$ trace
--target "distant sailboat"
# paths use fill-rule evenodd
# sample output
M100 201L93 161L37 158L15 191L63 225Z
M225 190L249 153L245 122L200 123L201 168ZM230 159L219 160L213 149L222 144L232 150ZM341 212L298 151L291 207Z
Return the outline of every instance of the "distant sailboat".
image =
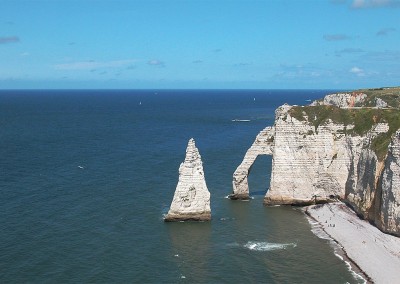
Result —
M140 100L139 105L142 105L142 102Z

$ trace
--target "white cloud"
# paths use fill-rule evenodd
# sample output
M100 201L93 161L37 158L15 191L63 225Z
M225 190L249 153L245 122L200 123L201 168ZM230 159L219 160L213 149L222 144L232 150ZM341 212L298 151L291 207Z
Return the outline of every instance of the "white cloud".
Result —
M58 70L92 70L98 68L115 68L127 66L131 65L131 64L136 62L136 60L130 59L126 60L122 60L106 61L96 61L92 60L86 61L80 61L67 63L59 64L54 65L54 68Z
M163 67L165 66L165 63L163 61L156 59L152 59L154 60L150 60L146 63L149 65Z
M392 32L394 32L397 30L394 28L384 28L380 30L375 34L378 36L385 36Z
M8 37L0 37L0 44L4 44L15 43L20 42L20 41L19 37L15 36L10 36Z
M352 67L349 71L349 72L354 74L358 76L365 76L365 74L364 70L360 68L355 66L356 67Z
M379 51L374 52L370 52L364 55L363 59L373 62L379 62L396 63L400 61L400 51L390 50L384 50L386 51L382 51L378 52Z
M335 55L340 57L341 56L347 54L347 55L354 54L352 55L356 54L359 54L364 53L364 50L359 48L344 48L346 49L339 50L335 52Z
M396 0L353 0L352 7L356 9L370 8L389 7L400 7L400 1Z
M351 37L344 34L326 34L322 37L327 41L340 41L347 40L351 39Z

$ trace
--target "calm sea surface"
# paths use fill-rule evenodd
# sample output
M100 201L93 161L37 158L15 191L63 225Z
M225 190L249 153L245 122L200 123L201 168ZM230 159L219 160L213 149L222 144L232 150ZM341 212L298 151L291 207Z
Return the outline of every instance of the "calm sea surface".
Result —
M297 91L267 90L263 91L229 90L125 91L0 91L0 283L80 283L84 282L115 283L358 283L343 261L334 255L334 250L329 241L318 238L311 232L311 226L302 212L292 207L263 207L262 201L269 184L272 157L261 157L256 161L249 178L250 192L254 199L248 202L232 201L225 198L232 190L232 175L257 133L265 127L273 124L275 108L284 103L305 104L307 100L321 97L330 91ZM162 218L169 208L178 179L178 168L184 158L187 141L193 136L202 156L206 180L211 195L212 221L207 223L164 223ZM232 119L249 119L251 122L232 122Z

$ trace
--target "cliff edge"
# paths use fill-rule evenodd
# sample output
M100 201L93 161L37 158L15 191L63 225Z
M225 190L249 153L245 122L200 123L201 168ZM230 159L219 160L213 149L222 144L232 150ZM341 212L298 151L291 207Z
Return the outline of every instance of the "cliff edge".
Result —
M297 106L283 105L276 110L274 124L261 131L233 175L233 192L230 199L249 199L247 178L253 164L258 155L272 155L272 167L270 187L264 198L264 204L269 205L282 204L305 205L328 202L340 199L347 203L360 216L368 220L384 232L400 236L400 130L400 110L400 88L384 88L369 90L360 90L355 92L331 94L306 106Z

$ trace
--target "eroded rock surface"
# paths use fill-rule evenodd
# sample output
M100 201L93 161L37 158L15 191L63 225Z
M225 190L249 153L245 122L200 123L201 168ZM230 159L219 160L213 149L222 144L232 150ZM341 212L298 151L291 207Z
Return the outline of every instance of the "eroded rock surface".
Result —
M234 199L244 199L249 198L249 191L247 178L253 164L258 155L272 155L272 167L270 187L264 198L264 204L269 205L281 204L300 205L327 202L338 198L345 201L360 216L370 221L383 231L400 236L400 130L394 135L387 154L378 158L375 148L382 148L375 138L389 132L389 124L384 120L379 121L377 116L370 116L371 128L366 129L362 134L352 130L357 127L350 123L345 124L336 122L329 119L319 120L317 114L310 115L306 113L297 107L296 117L291 113L292 106L284 105L277 109L274 126L266 128L260 132L233 175L233 192L230 197ZM365 100L365 94L337 94L329 95L316 106L333 105L347 109Z
M389 147L389 151L385 163L380 185L381 193L381 197L378 204L379 207L377 211L379 218L377 222L378 227L384 231L392 234L400 236L400 131L397 131Z
M338 94L330 94L325 96L322 100L315 101L311 104L314 105L333 105L342 108L354 107L359 105L359 104L363 103L367 96L366 94L362 93L340 93Z
M181 163L179 170L179 179L169 211L165 218L165 221L206 221L211 219L210 198L210 193L208 190L205 179L201 157L195 143L193 138L189 140L187 148L184 163Z

